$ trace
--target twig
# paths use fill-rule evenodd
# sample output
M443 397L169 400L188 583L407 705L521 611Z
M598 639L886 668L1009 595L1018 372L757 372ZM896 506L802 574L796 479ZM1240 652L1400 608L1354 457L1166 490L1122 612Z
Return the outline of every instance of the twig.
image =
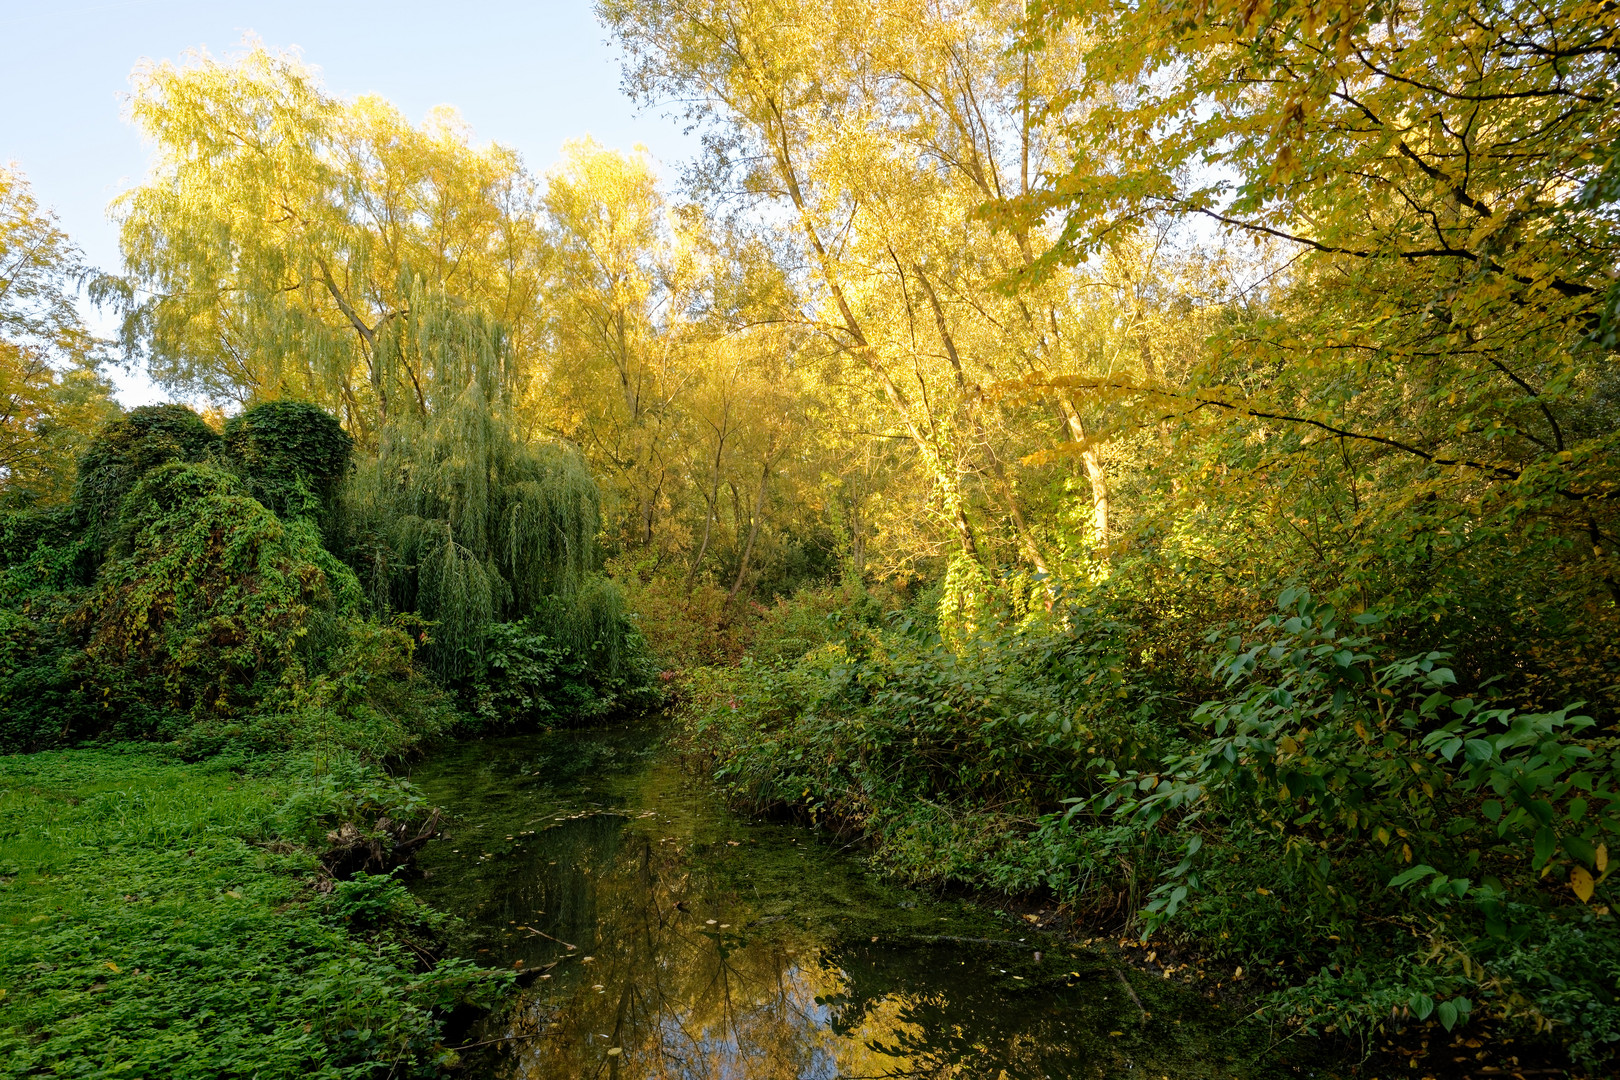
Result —
M1118 979L1141 1014L1140 1023L1145 1025L1150 1015L1143 1005L1134 989L1130 984L1121 968L1115 967L1115 973Z
M569 950L577 950L578 946L566 942L553 936L529 926L521 926L518 928L528 930L532 934L537 935L557 943L562 944Z
M499 1044L504 1042L543 1037L555 1033L551 1032L538 1032L535 1033L505 1036L494 1039L471 1043L462 1046L445 1048L451 1051L459 1051Z

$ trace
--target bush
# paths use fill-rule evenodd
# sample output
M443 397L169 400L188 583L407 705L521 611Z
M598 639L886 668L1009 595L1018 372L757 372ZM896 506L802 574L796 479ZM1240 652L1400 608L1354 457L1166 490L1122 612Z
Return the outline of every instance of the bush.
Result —
M309 514L324 522L332 508L339 484L348 470L353 440L330 414L314 404L292 401L274 401L258 404L231 418L224 427L223 442L226 457L244 481L248 492L284 520Z
M1373 637L1384 619L1368 612L1341 626L1338 613L1300 588L1285 590L1275 611L1247 635L1220 623L1208 634L1202 679L1188 669L1185 617L1154 625L1133 598L1137 588L1101 587L1049 614L1009 601L980 613L977 630L949 648L933 630L897 614L882 628L861 617L858 603L829 612L821 644L794 660L689 672L681 715L691 747L711 754L715 773L737 799L753 806L787 806L876 840L879 863L908 880L1049 891L1093 920L1184 943L1204 954L1263 969L1281 983L1260 1004L1297 1028L1370 1034L1395 1016L1452 1028L1481 1011L1528 1032L1555 1025L1575 1055L1592 1065L1620 1052L1620 932L1610 911L1608 851L1620 844L1620 743L1573 709L1526 713L1491 697L1491 684L1461 687L1440 650L1404 657Z
M129 495L119 524L120 546L128 552L104 568L84 617L92 623L88 657L106 680L133 686L178 713L198 717L235 715L273 690L302 683L340 640L342 617L356 613L361 599L356 577L325 550L311 523L283 523L244 491L238 479L214 466L173 463L153 469Z
M200 462L217 453L220 438L191 408L176 404L140 406L104 426L94 438L79 464L74 500L80 522L86 527L92 548L99 550L105 541L105 531L114 523L124 498L150 469L171 462Z
M325 756L351 754L372 762L407 756L425 741L448 732L462 722L446 693L413 663L422 624L403 617L386 626L354 618L343 620L339 641L324 659L324 669L304 683L277 688L242 718L205 719L190 726L182 741L193 753L234 744L261 750L295 750Z

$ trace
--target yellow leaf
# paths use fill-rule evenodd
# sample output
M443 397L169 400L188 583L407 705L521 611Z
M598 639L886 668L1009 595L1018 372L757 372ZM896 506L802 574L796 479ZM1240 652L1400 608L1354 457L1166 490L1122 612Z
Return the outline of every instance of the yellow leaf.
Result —
M1594 882L1592 876L1584 867L1577 866L1572 869L1570 876L1570 886L1578 898L1584 903L1588 902L1593 894L1594 888Z
M1596 868L1600 874L1606 872L1608 860L1608 854L1606 844L1599 844L1596 849L1595 862Z
M112 962L106 962L104 966L113 972L117 974L120 970L116 964Z

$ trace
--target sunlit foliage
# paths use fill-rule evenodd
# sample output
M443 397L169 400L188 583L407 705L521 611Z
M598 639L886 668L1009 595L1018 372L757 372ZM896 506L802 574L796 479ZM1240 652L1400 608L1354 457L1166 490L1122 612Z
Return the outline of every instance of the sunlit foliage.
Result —
M8 500L63 501L72 490L72 465L91 433L116 412L107 383L98 372L99 348L74 303L79 284L88 272L76 247L57 225L54 216L39 206L26 180L14 170L0 166L0 494Z

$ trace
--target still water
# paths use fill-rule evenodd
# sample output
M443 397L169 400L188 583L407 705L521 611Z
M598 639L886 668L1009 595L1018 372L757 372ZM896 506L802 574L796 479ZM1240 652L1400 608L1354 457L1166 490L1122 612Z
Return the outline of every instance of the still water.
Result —
M650 728L545 734L463 744L418 765L412 776L448 814L447 836L419 855L418 895L467 923L462 949L482 963L527 972L514 1008L475 1027L463 1074L517 1080L588 1077L616 1080L862 1080L893 1077L1034 1080L1066 1078L1240 1078L1327 1075L1284 1057L1299 1048L1272 1046L1274 1033L1229 1016L1191 991L1116 965L1108 957L1039 934L1017 918L895 887L869 870L861 856L811 829L747 819L727 811L702 779L681 768Z

